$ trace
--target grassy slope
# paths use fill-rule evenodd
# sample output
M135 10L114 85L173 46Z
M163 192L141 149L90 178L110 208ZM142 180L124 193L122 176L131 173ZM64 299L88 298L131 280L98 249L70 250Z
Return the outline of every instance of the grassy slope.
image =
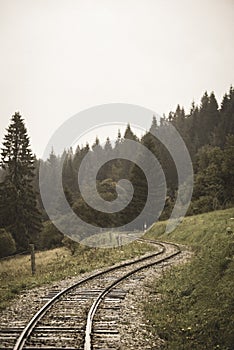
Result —
M137 256L149 251L155 250L155 248L151 245L134 242L121 248L102 249L100 248L94 249L80 245L74 256L65 248L59 248L43 252L36 253L36 272L35 276L31 276L31 265L29 256L21 256L13 258L9 260L4 260L0 261L0 309L6 307L9 303L9 301L18 295L21 291L62 279L68 276L74 276L104 266L112 265L117 262Z
M151 290L155 297L161 296L161 302L152 302L144 305L146 316L150 321L153 331L165 340L165 349L178 350L230 349L234 349L234 223L234 208L185 218L182 224L171 234L163 234L165 227L165 223L158 223L154 225L147 235L153 237L185 244L191 246L195 253L190 263L171 269L161 281L155 281L151 286ZM227 234L227 227L231 227L233 234Z

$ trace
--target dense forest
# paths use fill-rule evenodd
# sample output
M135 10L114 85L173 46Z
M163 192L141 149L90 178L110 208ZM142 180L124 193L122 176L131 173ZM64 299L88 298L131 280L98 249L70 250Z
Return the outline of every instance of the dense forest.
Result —
M99 229L103 227L108 228L126 225L138 216L144 208L148 193L147 181L144 173L139 166L117 156L123 152L128 153L127 140L133 140L148 148L160 162L166 178L167 190L165 205L159 219L164 220L169 217L177 197L178 183L176 167L170 154L162 143L152 135L152 131L161 128L166 128L169 122L176 128L182 137L189 151L193 163L194 175L194 186L192 200L187 216L219 209L224 209L234 205L234 90L232 86L224 96L219 107L214 93L204 93L199 106L193 102L190 111L186 114L183 107L178 105L175 112L171 112L159 121L153 116L150 130L140 140L133 132L129 123L123 135L118 132L114 145L108 137L105 144L102 148L97 137L93 145L87 144L83 147L65 150L62 155L56 155L52 149L47 161L37 159L30 150L29 139L22 117L17 113L13 116L4 140L1 154L0 185L0 255L6 255L27 249L29 243L33 242L37 249L45 249L60 245L64 242L64 237L53 225L49 220L40 198L39 183L39 167L46 181L44 185L51 200L51 208L55 215L61 213L61 199L57 196L58 173L62 168L64 192L67 200L75 213L83 220L95 226ZM121 179L131 180L134 190L132 201L122 211L115 213L105 213L99 212L87 204L81 195L77 180L80 165L85 156L91 151L86 180L88 187L89 181L89 176L98 159L106 159L107 154L113 159L100 168L97 177L97 188L101 197L108 201L113 201L118 194L125 195L123 187L116 188L117 182ZM135 220L133 225L127 228L142 230L146 222L148 227L154 221L150 209L140 221ZM92 203L92 192L90 191L90 200ZM136 156L141 157L141 153Z

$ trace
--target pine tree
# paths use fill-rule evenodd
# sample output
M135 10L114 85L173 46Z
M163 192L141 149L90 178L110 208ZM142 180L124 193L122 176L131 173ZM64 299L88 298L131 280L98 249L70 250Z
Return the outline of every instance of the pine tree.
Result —
M138 139L136 135L135 135L131 129L129 122L128 124L125 131L124 135L124 139L129 139L134 141L138 141Z
M199 125L200 129L198 134L200 145L199 143L199 148L207 144L208 144L212 143L213 135L213 133L220 120L219 110L217 101L213 92L212 92L209 97L206 91L201 100L201 105L199 111L199 119L198 117Z
M114 164L112 160L110 160L104 164L100 170L99 174L100 178L104 180L108 178L112 178L112 165ZM109 137L107 137L106 142L104 146L104 153L105 157L109 158L108 157L113 155L113 150L111 142Z
M119 145L119 150L121 153L125 155L126 159L128 159L130 158L132 154L132 150L129 147L129 143L125 141L132 140L130 141L140 142L136 135L133 132L131 128L129 123L128 123L124 134L122 142ZM134 164L131 162L123 159L121 162L122 170L120 173L122 178L129 179L130 179L131 173L132 168Z
M114 156L115 160L113 161L112 168L112 179L115 181L119 181L122 177L123 179L123 174L124 162L126 162L122 159L121 158L121 149L123 141L120 130L118 130L117 138L115 142L114 152Z
M153 134L155 134L158 128L157 120L155 116L153 116L152 123L150 128L150 132Z
M62 173L63 179L63 184L64 188L67 188L71 193L75 192L76 186L76 178L75 173L73 167L73 154L70 149L67 153L63 163L63 169Z
M118 132L117 139L115 143L115 144L117 147L120 143L121 145L122 140L121 133L119 129L118 128Z
M229 93L224 95L223 100L221 104L221 109L220 113L221 117L221 120L218 126L217 131L218 136L215 138L217 138L221 139L220 140L219 146L224 147L226 140L226 136L229 134L234 134L234 89L231 85L229 92Z
M108 153L111 153L112 149L112 147L111 142L109 137L107 137L106 142L104 146L104 150Z
M62 163L59 157L57 157L52 147L51 153L50 151L49 158L45 161L41 160L40 165L40 186L44 195L43 194L44 199L47 203L47 211L54 214L56 213L56 210L58 198L59 176L60 167ZM68 153L64 151L62 155L62 157L66 158L67 154Z
M30 149L29 138L22 118L19 113L15 113L12 117L10 125L4 138L3 147L1 153L1 165L5 172L5 176L4 180L0 185L0 225L8 230L12 235L16 242L18 248L27 248L29 241L32 241L41 228L41 215L37 207L36 194L32 184L35 174L34 161L34 157Z

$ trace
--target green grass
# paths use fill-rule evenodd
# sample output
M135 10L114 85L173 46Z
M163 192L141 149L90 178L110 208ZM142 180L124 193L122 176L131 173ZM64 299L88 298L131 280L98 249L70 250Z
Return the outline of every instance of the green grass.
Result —
M234 251L234 219L234 208L185 218L182 224L173 232L169 234L163 234L165 227L165 223L156 223L147 234L147 236L185 244L191 247L194 251L194 256L189 263L170 269L161 280L157 280L150 286L152 294L156 297L160 296L160 301L145 303L144 308L146 318L150 320L152 331L166 341L163 349L178 350L193 350L216 349L229 350L234 349L234 261L233 257ZM231 228L232 234L227 234L227 227Z
M0 261L0 309L5 308L9 303L9 301L16 297L21 291L57 281L69 276L74 276L105 266L109 266L121 261L138 256L146 252L155 250L155 248L151 245L143 243L134 242L119 248L111 248L107 249L103 248L90 248L80 245L73 256L65 247L36 253L36 273L33 277L31 274L31 264L29 256L20 256L6 260Z

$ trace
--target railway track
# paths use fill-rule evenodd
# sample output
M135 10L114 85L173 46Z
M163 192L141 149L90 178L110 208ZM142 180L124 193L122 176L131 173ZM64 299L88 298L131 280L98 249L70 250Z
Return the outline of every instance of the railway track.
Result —
M155 253L117 265L111 267L95 273L81 280L69 287L61 291L54 290L47 295L48 300L32 318L25 328L19 327L6 328L0 330L0 339L3 345L0 346L0 350L6 350L10 349L17 350L25 349L30 350L42 349L47 350L92 350L90 349L109 350L120 349L120 335L118 329L118 322L121 311L121 303L128 291L134 288L139 279L144 278L142 271L152 266L166 264L168 260L177 255L181 252L179 246L171 243L140 239L138 240L156 245L157 249Z

